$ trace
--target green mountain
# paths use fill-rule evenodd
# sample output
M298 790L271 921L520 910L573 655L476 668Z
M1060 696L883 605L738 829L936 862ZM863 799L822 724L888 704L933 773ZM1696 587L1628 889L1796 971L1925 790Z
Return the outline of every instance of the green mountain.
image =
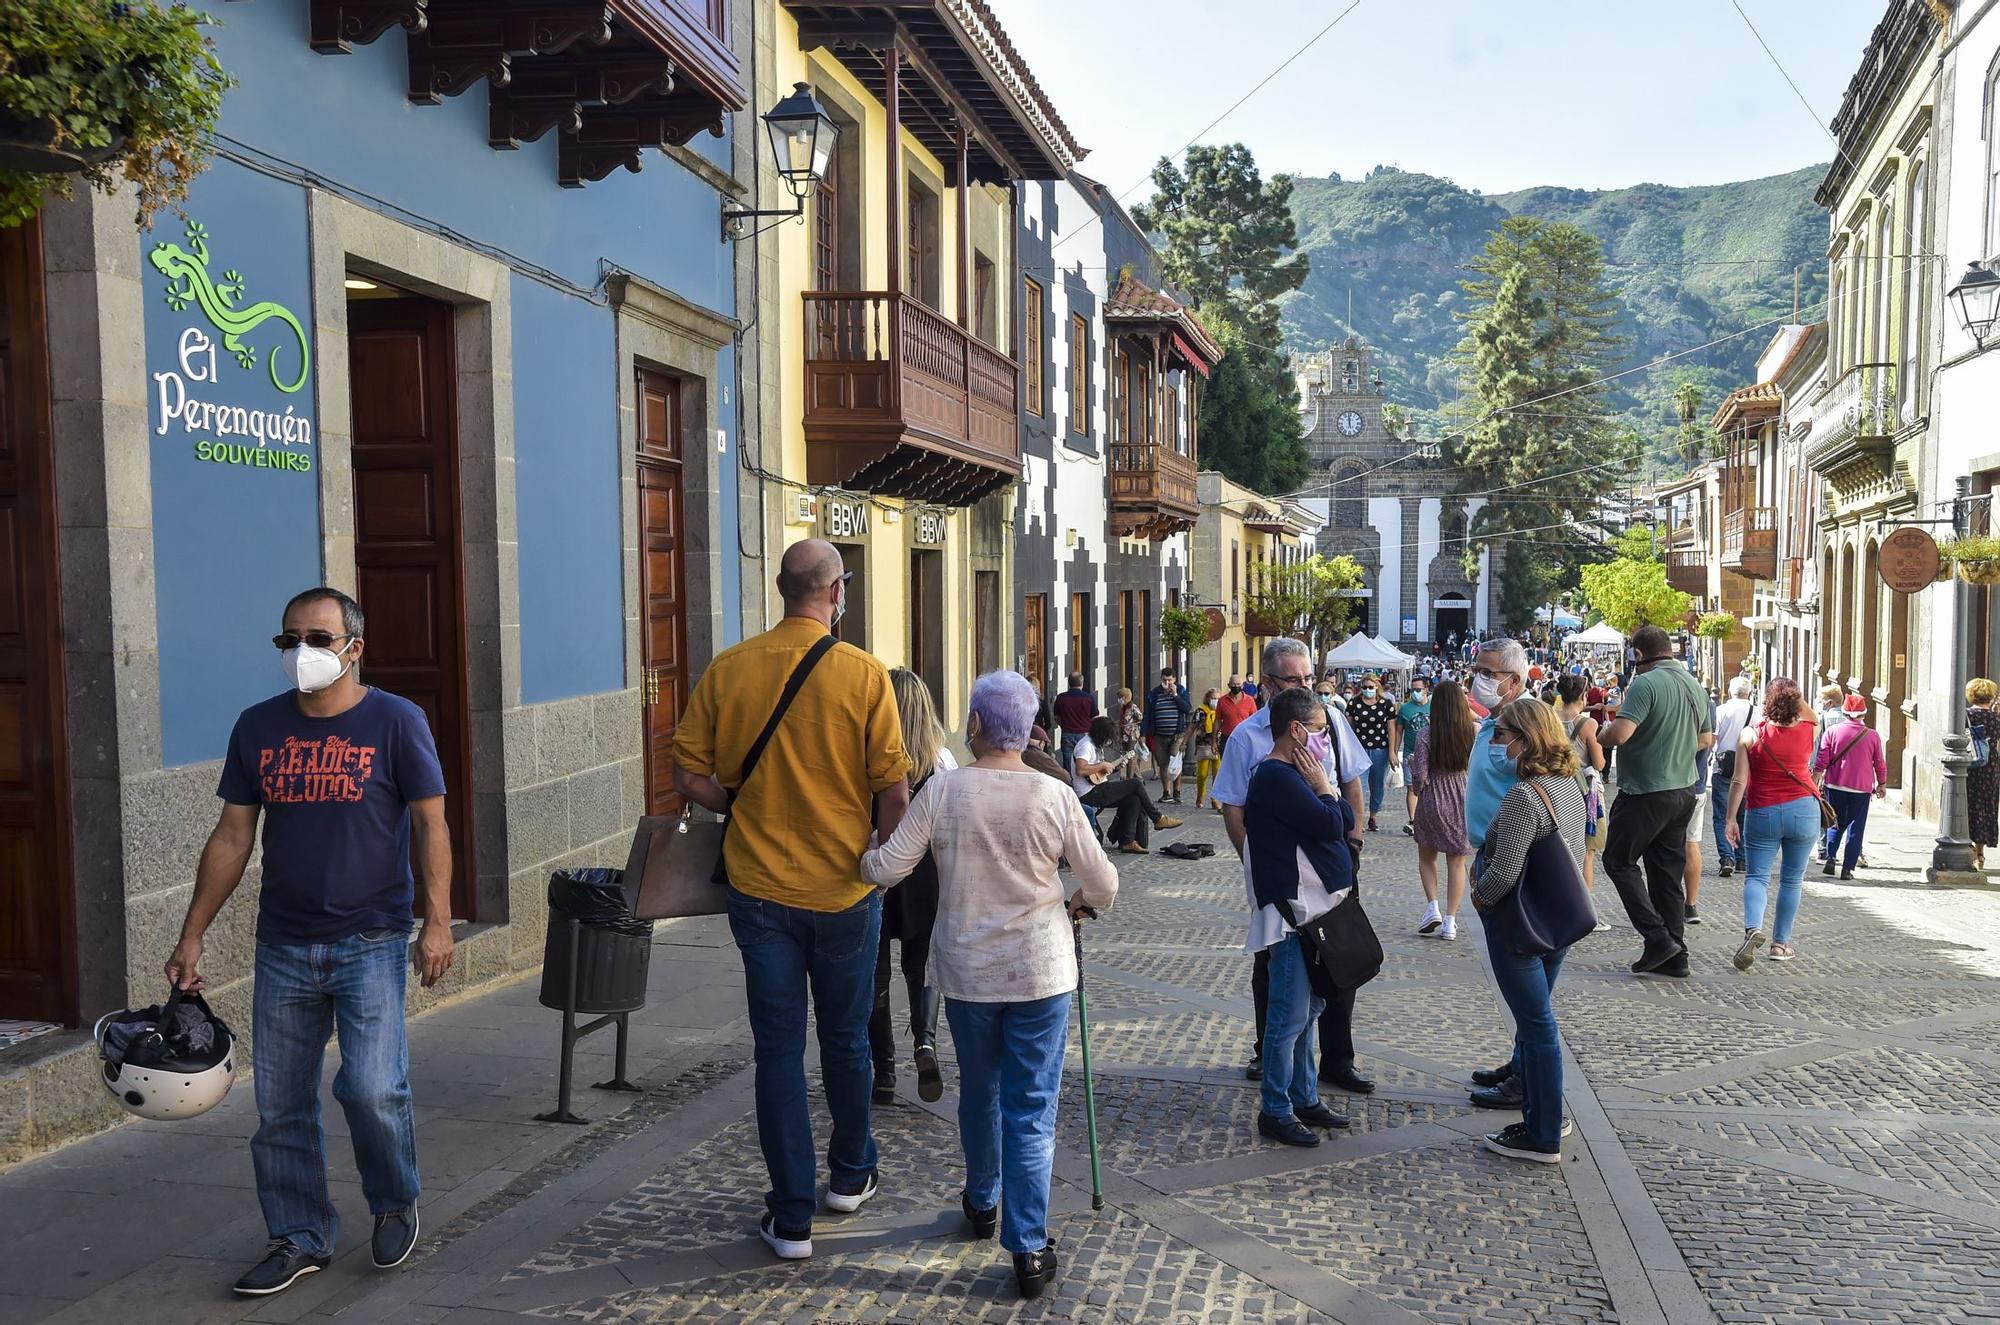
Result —
M1824 316L1826 219L1810 196L1827 168L1822 165L1758 180L1686 189L1647 184L1604 192L1546 187L1486 196L1434 176L1380 166L1364 180L1296 178L1293 208L1312 271L1302 289L1285 297L1284 322L1292 349L1318 349L1357 334L1372 345L1390 397L1434 431L1439 409L1456 395L1455 370L1448 356L1461 338L1463 263L1482 249L1490 233L1507 215L1522 214L1574 223L1603 239L1610 276L1622 300L1631 368L1741 332L1723 343L1620 381L1616 403L1667 468L1679 468L1665 437L1677 421L1669 401L1674 384L1687 376L1702 382L1707 408L1747 381L1774 328L1748 329L1792 315L1795 269L1804 321Z

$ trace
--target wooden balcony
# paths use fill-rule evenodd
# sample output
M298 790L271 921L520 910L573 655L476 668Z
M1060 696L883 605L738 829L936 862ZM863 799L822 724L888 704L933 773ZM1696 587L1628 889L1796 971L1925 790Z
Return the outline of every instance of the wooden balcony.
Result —
M1737 509L1728 513L1723 523L1721 561L1723 568L1751 579L1772 580L1776 578L1777 560L1776 509L1770 505Z
M949 506L966 506L1019 478L1018 371L1014 361L911 296L876 292L806 292L805 430L809 483ZM1187 500L1192 512L1194 482L1191 464L1187 474Z
M1194 527L1200 511L1196 493L1196 468L1194 459L1163 446L1119 443L1109 447L1109 523L1114 536L1143 536L1159 541Z
M1676 590L1699 596L1708 594L1708 573L1706 551L1699 549L1670 549L1666 554L1666 575L1669 586Z

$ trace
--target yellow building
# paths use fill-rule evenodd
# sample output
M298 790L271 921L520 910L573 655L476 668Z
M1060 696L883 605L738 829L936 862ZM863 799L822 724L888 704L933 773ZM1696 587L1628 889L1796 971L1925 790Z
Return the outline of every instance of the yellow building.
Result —
M925 678L948 728L960 728L972 678L1006 664L1011 625L1011 491L1021 475L1015 181L1060 178L1082 154L985 8L975 0L934 0L926 5L837 4L776 0L766 25L774 46L756 101L767 107L803 84L838 130L824 173L801 203L801 222L783 221L761 237L756 297L762 454L745 458L763 510L764 585L782 548L811 535L834 541L853 576L841 637ZM791 203L785 184L766 172L763 209Z
M1209 644L1196 652L1189 665L1188 687L1197 695L1211 686L1222 687L1231 674L1253 679L1259 669L1258 656L1269 638L1289 632L1289 623L1263 620L1253 608L1254 592L1273 568L1299 564L1313 555L1315 536L1323 520L1303 504L1268 497L1230 481L1215 471L1197 474L1197 493L1200 510L1191 552L1192 601L1211 610L1211 622L1219 625Z

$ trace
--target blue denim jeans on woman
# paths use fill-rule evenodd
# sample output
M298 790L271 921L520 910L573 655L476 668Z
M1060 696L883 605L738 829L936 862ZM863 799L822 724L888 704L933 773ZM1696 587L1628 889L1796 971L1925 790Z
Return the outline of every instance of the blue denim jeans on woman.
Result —
M881 917L881 892L874 891L844 912L814 912L750 896L731 888L728 897L728 920L744 965L748 1012L754 1041L756 1110L760 1145L772 1185L765 1199L779 1229L788 1233L809 1231L817 1201L817 1170L804 1064L808 992L816 1015L823 1084L833 1125L827 1156L832 1177L866 1178L878 1164L870 1113L873 1069L867 1027L874 1000L874 978Z
M1770 934L1773 943L1789 943L1801 897L1803 878L1821 831L1821 817L1816 800L1808 795L1776 805L1753 808L1746 812L1743 834L1745 866L1744 901L1744 925L1747 930L1761 930L1773 865L1779 868L1775 922Z
M1368 749L1369 762L1368 781L1368 802L1370 818L1378 814L1385 798L1386 776L1389 765L1389 750L1385 749Z
M1046 1221L1071 994L1066 993L1024 1002L993 1003L946 999L945 1009L959 1063L961 1090L958 1116L967 1173L966 1196L972 1207L986 1211L1001 1205L999 1232L1002 1245L1012 1253L1040 1252L1048 1243Z
M1319 1103L1312 1027L1325 1008L1325 1001L1312 993L1306 963L1308 957L1296 932L1268 949L1269 996L1263 1033L1261 1107L1264 1113L1276 1118L1293 1117L1297 1108L1307 1108Z
M1516 1023L1515 1069L1524 1090L1524 1121L1532 1141L1550 1150L1560 1145L1563 1077L1559 1033L1551 999L1568 948L1540 956L1518 956L1497 936L1494 925L1484 926L1496 984Z
M331 1088L349 1123L356 1165L371 1214L384 1215L415 1207L419 1191L405 1021L405 988L410 959L407 933L396 931L374 939L352 936L332 943L303 946L257 945L253 1014L254 1085L260 1120L251 1145L260 1202L271 1238L288 1238L308 1255L330 1256L340 1228L328 1191L325 1138L321 1122L320 1083L327 1040L337 1030L341 1062Z
M1826 830L1825 855L1830 862L1841 852L1841 842L1845 836L1845 848L1840 857L1840 868L1848 873L1854 870L1861 855L1872 797L1870 793L1851 791L1828 786L1824 794L1839 818L1834 826Z

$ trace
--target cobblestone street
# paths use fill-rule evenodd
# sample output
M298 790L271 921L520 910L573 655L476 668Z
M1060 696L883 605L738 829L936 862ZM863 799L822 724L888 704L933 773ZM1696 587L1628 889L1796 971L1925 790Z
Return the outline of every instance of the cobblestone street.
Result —
M1196 812L1174 838L1217 842L1212 861L1120 860L1125 884L1114 912L1086 929L1087 971L1106 1208L1091 1212L1079 1047L1073 1034L1051 1222L1065 1268L1050 1297L1022 1305L1002 1254L961 1236L954 1094L931 1106L906 1095L876 1115L884 1191L855 1217L820 1216L812 1262L777 1265L754 1236L763 1190L738 968L719 921L663 926L655 952L654 1003L633 1029L639 1097L580 1091L588 1130L529 1123L552 1095L553 1015L536 1007L533 981L443 1008L413 1025L427 1237L409 1266L386 1276L367 1267L365 1214L340 1135L329 1144L348 1225L334 1269L268 1302L232 1299L226 1284L261 1243L244 1138L255 1119L249 1088L198 1124L132 1126L0 1176L11 1320L213 1320L901 1322L983 1320L1462 1322L1958 1322L2000 1319L2000 986L1993 980L2000 897L1922 889L1929 842L1881 815L1863 885L1809 881L1796 963L1731 969L1741 881L1709 878L1690 980L1635 979L1624 970L1636 942L1621 924L1579 946L1565 970L1557 1005L1571 1059L1566 1092L1577 1129L1559 1169L1510 1164L1476 1144L1499 1119L1467 1105L1464 1073L1505 1057L1509 1023L1486 978L1476 921L1455 944L1419 938L1414 849L1393 812L1370 843L1363 879L1390 961L1360 998L1355 1027L1377 1094L1351 1101L1354 1129L1311 1151L1284 1150L1255 1137L1256 1091L1241 1075L1252 1039L1240 885L1215 815ZM607 1045L587 1041L579 1081L608 1075ZM183 1296L154 1310L162 1281Z

